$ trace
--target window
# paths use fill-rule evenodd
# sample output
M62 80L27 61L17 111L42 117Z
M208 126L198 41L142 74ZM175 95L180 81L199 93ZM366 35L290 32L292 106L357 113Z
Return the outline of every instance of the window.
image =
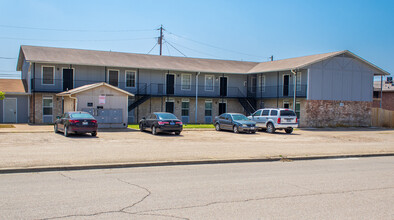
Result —
M181 83L181 89L184 90L190 90L191 88L191 74L182 74Z
M265 92L265 75L260 75L258 79L258 84L261 90L261 92Z
M108 70L108 82L109 84L117 87L118 85L118 80L119 70Z
M212 100L206 100L205 103L205 116L212 116Z
M263 110L259 110L255 112L252 116L260 116L262 111Z
M43 97L43 115L46 116L52 116L53 108L53 101L52 97Z
M182 99L182 101L181 112L182 116L189 116L189 99Z
M214 76L212 75L206 75L205 78L205 91L214 91Z
M280 116L296 116L296 114L291 110L281 110L280 112Z
M270 115L271 116L277 116L278 111L276 110L271 110Z
M300 118L300 102L296 102L295 111L296 114L298 119Z
M136 86L136 72L134 71L127 71L125 72L126 82L126 87L133 88Z
M271 110L263 110L262 115L263 116L268 116L269 115L269 111Z
M290 106L289 102L285 101L283 103L283 108L290 108Z
M43 66L42 69L42 84L49 85L54 85L54 77L55 67L51 66Z
M301 91L301 78L302 72L297 72L296 78L297 82L296 81L297 89L295 90L300 91Z

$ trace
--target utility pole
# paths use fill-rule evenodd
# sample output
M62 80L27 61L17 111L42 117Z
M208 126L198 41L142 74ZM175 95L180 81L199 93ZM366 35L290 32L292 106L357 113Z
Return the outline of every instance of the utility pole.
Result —
M270 60L273 61L273 56L274 55L270 56Z
M163 34L163 25L161 25L161 27L157 30L160 30L160 37L158 39L158 43L160 46L160 57L162 54L162 48Z

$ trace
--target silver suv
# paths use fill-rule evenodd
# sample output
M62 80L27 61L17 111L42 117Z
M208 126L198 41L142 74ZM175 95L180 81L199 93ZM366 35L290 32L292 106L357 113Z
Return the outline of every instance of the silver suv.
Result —
M264 109L260 109L258 110L250 116L248 118L256 122L256 126L260 129L266 129L268 133L273 133L277 130L285 129L285 132L289 134L293 132L293 128L298 128L298 120L296 115L294 111L290 109L278 108L266 108Z

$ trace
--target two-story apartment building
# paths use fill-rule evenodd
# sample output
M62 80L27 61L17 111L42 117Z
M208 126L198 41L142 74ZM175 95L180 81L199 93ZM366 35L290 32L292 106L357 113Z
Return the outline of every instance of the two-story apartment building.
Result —
M252 62L176 57L113 52L30 46L21 46L17 69L22 71L22 78L26 83L30 97L29 123L50 123L63 112L62 99L55 94L85 85L100 82L105 82L135 95L130 97L128 102L128 122L134 123L151 112L160 111L172 112L187 123L210 123L216 115L226 112L252 113L255 109L265 107L276 107L295 108L302 126L333 126L337 125L370 126L370 108L372 104L373 75L387 75L387 72L348 51L344 51L266 62Z

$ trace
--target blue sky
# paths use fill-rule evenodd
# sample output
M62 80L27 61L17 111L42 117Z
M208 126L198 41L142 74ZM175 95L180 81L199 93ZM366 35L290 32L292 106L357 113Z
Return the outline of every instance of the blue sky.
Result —
M162 24L166 30L165 37L168 43L164 44L163 51L164 55L183 56L177 49L187 56L194 57L252 61L267 61L272 54L275 59L281 59L347 49L391 73L394 73L394 12L394 1L384 0L356 0L327 1L305 0L280 0L274 1L256 0L231 0L201 0L197 1L175 0L158 1L148 0L129 1L71 0L64 1L56 0L0 0L0 77L20 76L15 70L20 45L33 45L140 53L148 53L156 43L159 33L156 29ZM159 54L157 45L150 54Z

